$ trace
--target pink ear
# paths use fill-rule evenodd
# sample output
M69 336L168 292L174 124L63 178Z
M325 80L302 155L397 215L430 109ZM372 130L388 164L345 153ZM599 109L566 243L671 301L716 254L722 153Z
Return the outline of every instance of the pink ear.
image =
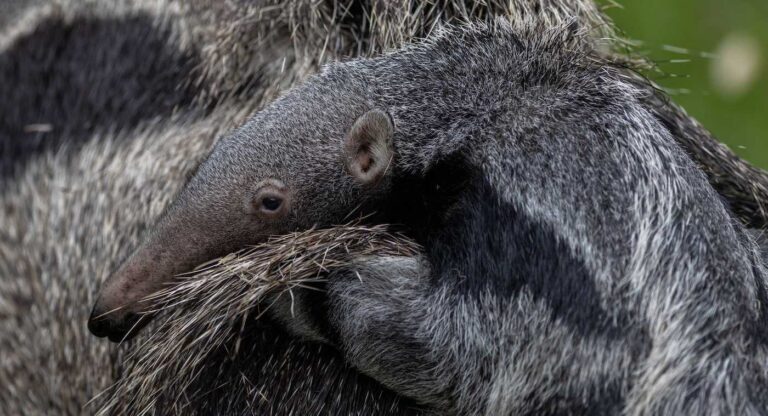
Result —
M349 173L359 182L366 185L373 185L384 176L393 157L393 137L394 129L389 116L383 111L374 109L367 112L357 119L345 138L344 145L345 162Z

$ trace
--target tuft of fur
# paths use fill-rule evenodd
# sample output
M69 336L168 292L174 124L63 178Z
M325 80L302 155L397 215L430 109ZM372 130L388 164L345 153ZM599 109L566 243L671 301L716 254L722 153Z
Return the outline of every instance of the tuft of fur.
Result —
M43 0L0 4L0 82L5 98L0 105L0 380L0 408L10 414L80 414L98 408L112 397L98 394L124 377L124 356L146 340L116 346L95 340L84 327L99 284L136 246L142 234L152 226L220 135L241 124L247 116L328 62L378 54L425 36L441 25L479 20L488 22L500 16L519 26L558 26L569 22L593 34L583 40L608 61L627 63L627 58L613 53L613 27L593 1L561 1L528 0L468 2L271 0L258 2L238 0L224 2L129 0L110 2L83 0ZM289 339L277 329L259 324L247 334L237 357L223 351L211 360L189 391L209 391L214 379L229 387L199 398L189 413L318 414L401 414L412 411L410 404L348 368L337 354L322 346L308 346ZM768 185L765 174L740 160L659 92L643 95L746 223L764 227ZM261 396L250 380L274 387L272 394Z

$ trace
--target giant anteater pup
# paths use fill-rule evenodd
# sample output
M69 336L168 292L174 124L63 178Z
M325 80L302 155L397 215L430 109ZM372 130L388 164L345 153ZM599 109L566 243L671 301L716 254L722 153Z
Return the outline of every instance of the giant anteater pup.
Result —
M371 215L369 220L395 223L425 248L422 256L363 256L352 266L332 273L322 295L311 291L273 309L272 316L294 335L335 346L355 368L395 391L441 414L755 414L768 413L765 272L755 243L693 161L643 99L646 93L634 80L584 47L573 27L514 26L502 21L445 29L428 40L381 57L333 64L261 111L218 144L137 251L106 281L89 324L92 332L118 341L137 332L142 298L158 290L171 277L213 257L273 235L341 222L353 211Z

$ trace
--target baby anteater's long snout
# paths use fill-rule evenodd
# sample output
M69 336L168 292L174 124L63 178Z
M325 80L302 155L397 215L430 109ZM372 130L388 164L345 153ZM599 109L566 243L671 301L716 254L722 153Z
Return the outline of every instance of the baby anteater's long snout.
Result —
M161 252L154 255L148 254L155 249L151 243L141 248L106 281L92 310L88 325L90 332L99 337L107 337L115 343L133 337L151 318L146 312L150 306L144 299L158 290L176 274L182 271L189 262L180 262L169 264L168 258Z
M220 255L222 250L227 250L230 245L220 243L213 233L205 233L185 227L174 226L174 218L164 218L157 227L156 231L105 282L93 307L88 324L89 330L98 337L108 337L111 341L118 342L132 337L152 319L148 311L153 305L146 299L168 284L176 275L189 271L197 265Z

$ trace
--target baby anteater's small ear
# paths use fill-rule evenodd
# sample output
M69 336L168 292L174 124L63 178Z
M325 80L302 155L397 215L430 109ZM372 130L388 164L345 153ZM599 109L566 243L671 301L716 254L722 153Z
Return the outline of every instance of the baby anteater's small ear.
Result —
M393 139L394 127L388 114L380 110L373 109L367 112L358 118L347 134L344 141L344 154L346 166L349 173L359 182L366 185L375 185L386 173L393 159Z

